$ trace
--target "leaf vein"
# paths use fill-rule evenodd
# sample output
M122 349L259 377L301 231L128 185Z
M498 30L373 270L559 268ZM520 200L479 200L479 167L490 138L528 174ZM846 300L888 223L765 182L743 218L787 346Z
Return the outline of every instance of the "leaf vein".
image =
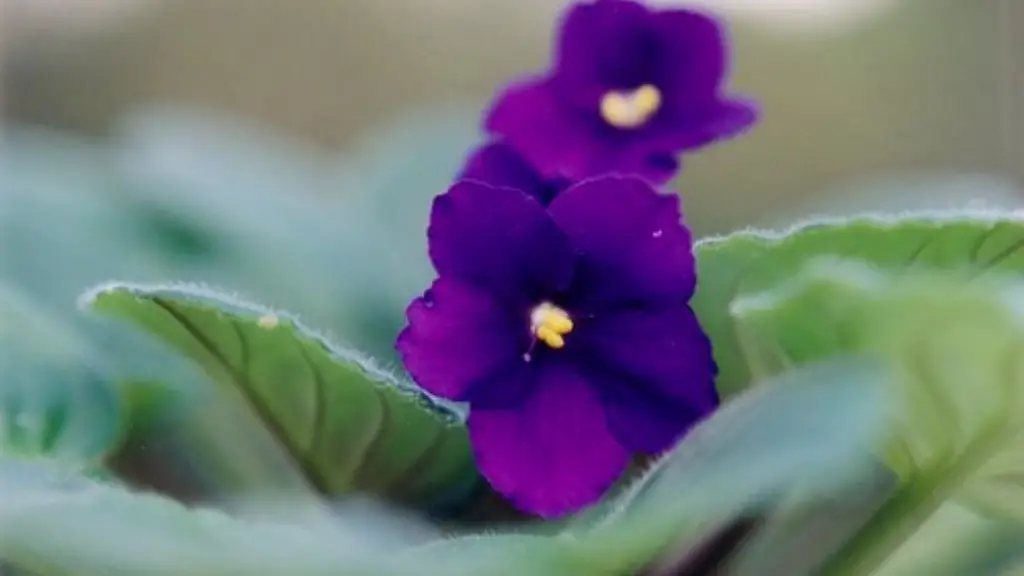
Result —
M378 460L378 450L389 434L392 417L390 404L380 389L374 388L374 394L381 408L381 416L374 436L363 452L360 462L354 471L353 485L363 489L367 483L368 470L372 470ZM381 490L380 494L386 494L387 490Z
M324 436L327 418L326 411L327 404L326 393L326 382L321 369L312 358L301 341L294 339L293 341L303 360L309 366L314 384L314 417L310 442L306 452L311 458L319 453Z
M228 373L235 387L254 411L263 424L268 428L277 441L281 443L316 490L323 494L327 494L325 481L308 460L303 457L289 437L285 434L279 423L272 417L267 406L244 384L248 383L238 369L229 362L222 351L188 318L169 303L157 296L150 296L149 299L168 314L200 344ZM237 333L240 339L240 346L248 346L247 341L242 333Z
M437 431L431 442L413 461L406 470L396 477L397 480L389 484L387 487L389 493L403 494L412 488L412 479L416 478L425 466L439 453L446 443L447 437L446 431L442 428ZM427 486L422 488L425 490L430 487Z

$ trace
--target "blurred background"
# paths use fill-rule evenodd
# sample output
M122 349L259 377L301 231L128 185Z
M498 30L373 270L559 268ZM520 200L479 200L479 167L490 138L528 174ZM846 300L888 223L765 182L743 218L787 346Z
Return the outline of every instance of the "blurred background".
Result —
M390 341L401 323L404 305L431 277L422 241L429 198L444 188L468 147L478 140L477 118L499 84L545 64L561 1L543 0L0 0L0 103L0 278L45 308L73 318L75 295L110 277L139 281L186 280L213 284L300 314L305 320L390 362ZM734 40L734 89L762 100L765 120L750 134L688 158L685 171L672 186L684 194L690 224L702 235L750 225L783 225L810 214L921 207L1018 206L1024 167L1024 3L1019 0L702 0L730 23Z

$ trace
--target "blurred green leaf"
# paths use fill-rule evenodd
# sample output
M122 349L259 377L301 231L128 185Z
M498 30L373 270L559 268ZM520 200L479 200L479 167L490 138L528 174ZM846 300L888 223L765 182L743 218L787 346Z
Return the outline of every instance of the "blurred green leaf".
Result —
M175 278L200 278L219 285L244 286L259 300L278 304L319 325L332 325L344 339L378 358L394 360L393 340L404 322L405 305L430 281L432 270L426 254L425 230L431 199L447 187L469 148L479 139L475 115L461 107L415 111L380 127L335 159L319 150L242 119L186 108L158 105L123 118L118 127L115 154L125 180L123 200L140 209L140 215L162 214L167 220L163 228L171 232L171 227L206 230L223 254L214 260L224 269L233 271L234 278L215 267Z
M579 574L614 576L612 572L584 560L570 540L526 534L488 534L446 538L432 537L425 543L411 543L402 535L425 530L417 521L378 509L340 510L332 517L296 517L289 512L289 502L254 502L246 520L207 508L189 508L158 496L130 492L116 485L97 483L38 462L32 465L0 459L0 551L0 556L15 566L46 576L139 576L291 574L301 575L474 576L575 576Z
M286 307L314 325L329 327L346 341L386 362L394 362L393 341L402 322L404 306L429 279L430 269L424 250L424 217L432 195L444 188L476 133L471 114L459 109L440 116L400 118L338 158L247 122L199 110L160 106L137 111L120 122L111 138L93 138L11 124L0 135L0 247L0 279L32 295L39 305L61 322L79 328L101 354L105 379L164 382L174 395L204 380L174 365L176 360L123 326L80 315L73 305L82 288L111 278L126 277L154 283L185 279L244 288L254 299ZM252 472L272 472L267 442L244 436L254 446L205 446L221 415L203 413L195 423L176 415L174 428L197 433L157 468L153 446L166 444L168 428L159 430L160 438L136 434L154 411L133 411L131 443L149 464L137 470L144 485L162 484L165 469L203 471L202 485L226 489ZM230 426L232 442L244 434ZM124 392L136 396L140 388L129 385ZM366 250L367 245L387 246L387 250ZM29 377L20 358L16 366ZM276 481L291 482L287 473ZM32 363L33 372L46 364Z
M125 431L119 399L102 379L90 380L62 377L71 375L54 372L49 377L32 381L10 381L0 385L0 454L30 458L50 457L87 468L98 467L106 456L120 445Z
M730 309L747 347L755 347L754 355L781 365L797 365L834 354L857 352L873 355L887 364L896 376L895 402L890 409L890 435L882 455L901 480L898 492L875 514L863 530L830 561L829 568L839 574L869 574L921 527L945 502L952 499L1000 516L1024 520L1023 452L1020 447L1024 420L1024 362L1019 353L1024 341L1020 304L1024 285L1005 279L968 280L958 274L888 274L862 263L825 261L810 264L801 274L770 291L736 300Z
M0 283L0 454L31 458L43 457L60 459L68 465L96 468L104 457L120 445L126 425L125 411L118 393L105 381L103 366L88 342L74 329L40 307L29 297L12 287Z
M253 298L293 310L312 324L330 327L348 342L384 361L394 361L393 340L404 320L403 308L429 281L431 272L425 249L426 216L431 198L446 187L476 136L474 115L461 108L399 118L337 158L253 123L198 109L158 106L138 110L120 121L111 138L95 139L11 123L0 136L0 243L0 278L33 293L44 304L73 318L73 300L82 288L110 279L127 277L154 283L184 279L225 286L243 286ZM367 250L367 246L386 246L387 250Z
M730 574L737 576L784 576L815 573L826 560L856 535L896 490L898 481L894 474L880 462L857 471L838 489L818 498L782 501L766 515L761 529L750 537L729 565Z
M1015 212L910 212L894 216L872 215L811 221L780 232L746 231L700 241L696 247L700 282L692 304L714 344L716 357L721 371L718 381L719 391L726 397L745 388L762 376L769 376L780 367L749 365L742 351L742 338L729 315L729 307L733 299L771 289L797 273L811 259L829 256L855 258L887 270L905 270L923 268L955 270L970 278L994 271L1024 271L1024 221ZM767 374L755 372L761 368L768 370Z
M996 520L988 518L954 502L947 502L879 569L876 576L915 576L925 574L932 576L1008 576L1021 572L1010 570L1024 561L1024 528L1019 523Z
M414 574L418 572L397 570L392 558L397 542L381 531L374 531L369 518L347 517L321 522L281 518L270 512L263 521L244 521L213 510L186 507L162 497L130 492L118 486L103 484L63 472L42 462L32 465L0 459L0 556L15 566L43 575L100 576L291 574L326 575L349 574Z
M571 533L594 566L607 566L612 574L632 573L658 560L681 560L712 531L736 519L760 515L784 498L815 499L860 480L865 470L873 469L868 447L883 431L886 380L884 372L874 365L853 359L838 359L793 371L736 397L694 430L676 448L621 497L613 512L590 530L575 530Z
M571 576L585 574L594 576L615 575L611 568L593 563L575 547L571 541L527 533L492 533L481 535L471 535L447 539L409 550L398 557L403 565L420 567L418 574L434 574L446 576Z
M916 576L926 574L930 576L1008 576L1021 574L1021 563L1024 558L1024 529L1019 524L995 521L987 521L984 525L965 533L956 541L944 547L934 543L930 546L931 554L926 558L922 558L914 565L904 567L904 571L883 568L878 574L882 576Z
M131 321L202 365L210 376L242 398L292 457L313 486L322 493L331 495L357 490L379 495L390 501L429 506L465 495L478 481L461 414L431 398L413 386L373 367L351 352L337 347L291 318L205 289L111 284L97 289L86 296L85 305L100 314Z

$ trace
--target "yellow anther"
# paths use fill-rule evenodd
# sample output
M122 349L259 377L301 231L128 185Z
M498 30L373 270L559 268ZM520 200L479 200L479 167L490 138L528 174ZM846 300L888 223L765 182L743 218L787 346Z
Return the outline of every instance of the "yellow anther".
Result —
M565 311L548 303L543 303L535 308L531 314L531 330L538 340L546 344L553 349L559 349L565 346L564 336L570 333L574 329L574 324Z
M556 332L548 326L541 326L537 328L535 333L538 339L554 349L559 349L565 346L565 342L563 336Z
M631 91L612 91L605 94L602 98L600 104L600 113L603 119L614 127L625 129L639 127L648 121L660 109L662 98L661 92L654 85L646 84Z
M545 319L545 326L549 327L555 332L559 334L568 334L573 330L574 326L573 322L564 312L558 313L551 311Z

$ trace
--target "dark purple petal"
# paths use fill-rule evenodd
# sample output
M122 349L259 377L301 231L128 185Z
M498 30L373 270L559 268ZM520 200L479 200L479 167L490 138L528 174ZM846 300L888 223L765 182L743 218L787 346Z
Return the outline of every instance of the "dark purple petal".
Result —
M526 343L520 350L514 361L503 365L501 369L493 372L485 378L478 381L464 396L466 402L470 403L473 409L496 410L515 408L523 405L532 394L537 384L540 364L535 362L528 362L523 359L523 352L530 344Z
M605 92L611 89L630 89L651 81L662 60L659 35L650 11L645 5L629 0L600 0L596 2L575 4L567 13L562 23L557 44L555 71L559 92L573 104L593 110Z
M457 401L467 400L466 393L476 384L502 374L521 362L521 357L527 332L512 315L489 295L473 287L443 276L436 280L424 295L414 300L407 309L408 324L397 339L396 348L407 370L419 386L432 394Z
M735 137L752 127L759 119L759 106L751 99L735 98L728 100L718 100L700 108L692 108L683 115L665 119L653 128L647 145L656 150L672 150L683 151L701 148L715 142Z
M672 180L678 173L681 167L681 162L676 156L664 153L655 153L645 157L641 168L634 170L633 173L642 177L655 185L662 185Z
M615 436L628 448L648 453L656 453L670 446L694 421L710 413L719 403L715 382L717 367L713 358L711 345L692 310L685 304L649 310L629 310L604 314L591 319L574 334L576 344L584 350L580 355L603 384L601 388Z
M440 276L453 278L494 295L507 305L532 305L540 295L558 291L570 280L573 270L573 255L567 240L548 215L543 206L530 196L518 190L492 187L479 182L461 181L434 200L427 234L431 259Z
M692 106L702 106L715 100L727 72L728 56L723 30L719 23L711 17L691 10L666 10L656 12L653 18L662 49L664 66L658 72L657 84L663 93L664 101L670 112L677 112Z
M517 410L471 410L467 424L478 467L493 487L521 509L547 518L556 517L574 511L598 500L619 477L630 461L630 454L611 436L599 398L579 373L566 363L549 363L541 372L532 396Z
M546 180L511 146L503 142L493 142L482 147L470 156L460 178L479 181L493 186L518 189L529 194L546 206L558 192L567 187L568 183L561 180Z
M696 278L691 235L682 223L679 196L659 194L650 184L636 177L604 176L585 181L570 188L557 197L549 208L551 215L567 236L578 256L571 294L573 308L578 312L591 313L612 306L644 306L657 302L685 303L693 293Z
M548 81L542 78L535 78L511 86L498 96L495 104L488 114L485 122L486 130L502 137L545 178L565 178L577 180L591 174L596 169L602 172L615 171L618 153L615 142L599 137L592 111L582 113L568 106L557 95Z
M618 373L592 365L588 377L600 388L609 427L614 437L631 452L652 455L657 455L673 447L690 428L712 412L707 406L687 405L659 394L654 394L640 382L633 379L628 375Z

